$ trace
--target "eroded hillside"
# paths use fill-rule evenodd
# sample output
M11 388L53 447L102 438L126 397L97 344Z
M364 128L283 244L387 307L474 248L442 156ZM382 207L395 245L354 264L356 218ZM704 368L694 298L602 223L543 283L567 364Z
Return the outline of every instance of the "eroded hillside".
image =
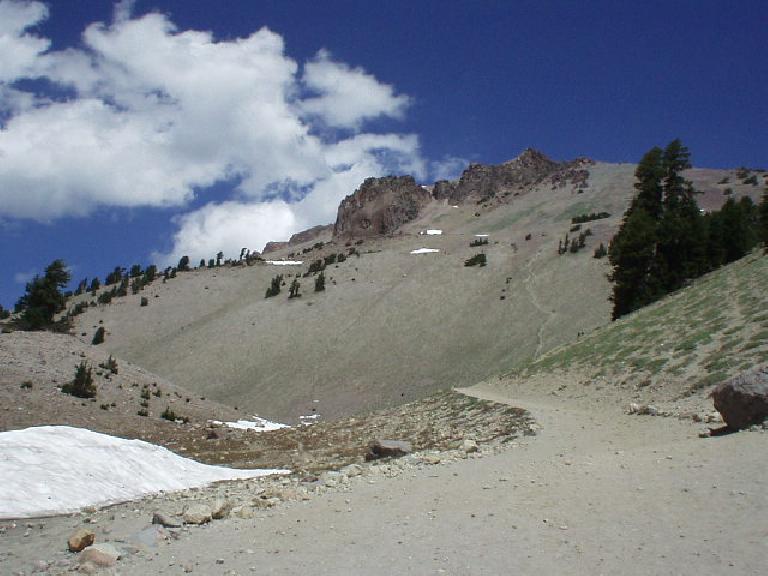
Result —
M438 390L481 380L521 364L608 322L610 311L607 262L592 257L595 247L610 240L633 193L634 164L616 165L579 161L554 169L550 163L539 177L516 180L504 172L505 184L499 193L488 194L488 182L455 205L450 195L427 203L385 236L332 238L328 227L305 243L295 241L271 252L269 259L302 259L303 266L276 266L261 262L185 272L163 284L157 280L138 295L115 299L112 304L91 309L78 318L76 333L87 343L101 322L108 332L104 348L198 393L272 419L293 422L301 415L316 414L329 418L406 402ZM720 206L726 186L735 187L735 194L752 193L752 186L723 182L725 171L694 170L690 177L702 192L701 206ZM326 291L314 293L314 275L303 277L311 262L340 253L347 258L325 268ZM558 255L558 244L569 233L571 240L589 229L583 250ZM572 217L603 211L611 216L582 224L580 230L572 231ZM263 297L275 275L284 274L284 289L276 298ZM488 266L464 266L465 261L479 252L486 253ZM301 298L288 299L288 286L299 273ZM486 234L488 245L469 247ZM440 252L410 254L421 247ZM440 235L422 234L429 229L442 231ZM140 297L148 298L147 307L139 307Z

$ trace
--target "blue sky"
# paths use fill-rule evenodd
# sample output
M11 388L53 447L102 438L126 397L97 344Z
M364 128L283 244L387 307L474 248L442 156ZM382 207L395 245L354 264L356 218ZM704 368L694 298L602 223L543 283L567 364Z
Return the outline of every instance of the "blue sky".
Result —
M189 253L194 263L221 250L235 257L242 246L254 249L312 225L333 221L338 202L367 176L410 172L423 181L457 176L469 160L498 164L532 145L559 161L584 155L611 162L636 162L647 149L679 137L691 149L695 165L710 167L768 167L768 43L765 38L768 5L762 1L570 2L562 1L454 2L450 1L324 2L225 0L142 0L114 3L104 0L57 0L45 3L0 0L0 304L9 308L24 291L24 282L54 259L63 258L72 268L74 280L104 275L116 265L168 264Z

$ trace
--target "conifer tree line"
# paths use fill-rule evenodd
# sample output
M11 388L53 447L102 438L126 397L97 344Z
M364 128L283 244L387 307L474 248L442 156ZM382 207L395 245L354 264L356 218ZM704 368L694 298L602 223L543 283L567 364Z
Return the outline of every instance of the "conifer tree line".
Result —
M742 257L755 247L759 241L768 241L766 236L768 192L764 196L759 209L748 196L737 201L729 197L721 210L702 215L696 200L696 191L681 173L691 167L689 150L676 138L663 149L655 146L644 155L635 172L637 192L624 216L621 226L609 245L608 256L613 269L610 278L613 283L613 320L655 301L663 296L684 286L687 281Z

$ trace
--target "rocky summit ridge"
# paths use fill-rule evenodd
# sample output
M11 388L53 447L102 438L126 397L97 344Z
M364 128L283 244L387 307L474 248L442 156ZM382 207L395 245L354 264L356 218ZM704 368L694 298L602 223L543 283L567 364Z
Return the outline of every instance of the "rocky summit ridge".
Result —
M433 186L419 186L412 176L388 176L380 178L369 178L352 194L344 198L340 204L334 229L334 237L351 238L365 238L381 235L390 235L397 231L401 225L416 219L426 205L433 201L448 202L452 204L481 203L493 198L504 198L524 190L566 167L571 167L571 163L558 163L537 150L528 148L517 157L498 165L471 163L456 181L442 180L435 182Z

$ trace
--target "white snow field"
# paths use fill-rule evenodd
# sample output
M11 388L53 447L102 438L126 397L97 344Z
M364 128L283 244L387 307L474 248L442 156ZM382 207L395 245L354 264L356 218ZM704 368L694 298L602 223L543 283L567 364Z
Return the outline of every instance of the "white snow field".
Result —
M252 416L253 420L240 420L232 422L211 421L212 423L222 425L226 427L238 429L250 430L259 432L275 430L288 427L286 424L274 422L265 419L255 415Z
M410 254L419 254L434 253L438 253L441 251L438 249L424 248L420 248L411 251Z
M202 464L179 456L163 447L138 440L127 440L78 428L63 426L42 426L0 433L0 519L45 516L73 512L85 506L111 504L136 499L148 494L203 486L218 481L287 473L283 470L240 470Z
M290 266L303 265L303 261L289 260L267 260L266 263L271 265L286 266Z

